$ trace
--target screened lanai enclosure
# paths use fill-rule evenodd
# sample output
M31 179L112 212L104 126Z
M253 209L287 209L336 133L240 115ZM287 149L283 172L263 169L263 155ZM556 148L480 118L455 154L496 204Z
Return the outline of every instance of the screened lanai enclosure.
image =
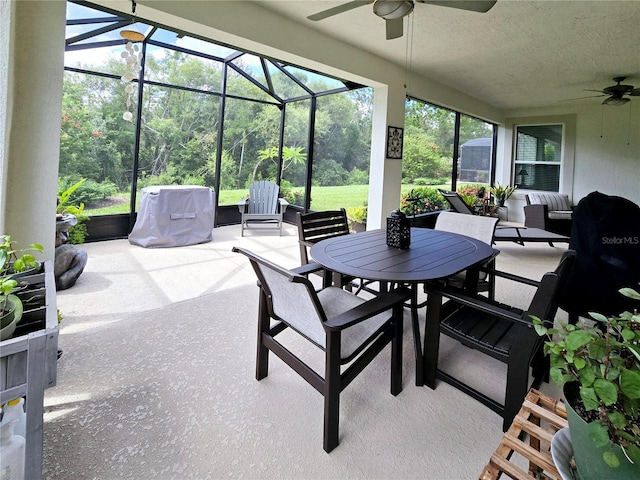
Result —
M154 185L199 185L211 187L216 194L216 225L239 223L240 217L235 204L247 195L250 183L265 179L279 182L281 194L288 200L290 217L297 211L366 205L368 195L372 89L221 44L134 17L81 1L68 1L59 183L59 192L84 180L73 197L85 205L85 214L90 216L88 241L127 236L133 225L142 187ZM138 32L140 41L123 39L122 31Z
M143 187L162 185L193 185L210 187L215 193L216 226L241 223L237 203L247 195L251 182L270 179L280 185L280 193L290 204L284 220L294 223L297 211L344 208L366 219L369 185L373 88L263 56L136 17L134 1L131 13L125 14L79 0L68 0L58 192L77 187L71 201L85 206L87 241L126 237L133 227ZM406 102L400 207L407 213L425 213L447 207L437 188L458 190L474 199L475 191L494 182L496 126L480 119L408 96ZM461 158L469 143L483 138L483 161L474 166L472 177ZM406 200L418 198L420 205Z

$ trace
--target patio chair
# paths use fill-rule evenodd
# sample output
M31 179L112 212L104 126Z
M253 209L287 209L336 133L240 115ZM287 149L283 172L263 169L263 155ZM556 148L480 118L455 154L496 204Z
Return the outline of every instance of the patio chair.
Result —
M301 265L309 265L309 260L308 251L310 247L322 240L348 234L350 234L349 223L346 211L343 207L342 209L338 210L303 213L297 213L297 219ZM332 284L347 288L351 292L354 278L349 276L337 274L327 270L322 270L323 280L323 289ZM376 294L379 293L367 286L373 282L360 279L356 292L356 294L363 290Z
M469 236L490 245L492 244L498 218L494 217L470 215L450 212L440 212L436 222L434 229ZM494 276L484 271L480 273L477 289L478 292L488 292L489 298L494 298L495 288ZM446 280L447 285L463 288L466 278L466 273L462 272ZM492 267L496 261L492 259L488 265Z
M457 213L464 214L475 215L474 211L469 207L463 199L457 192L453 191L447 191L440 189L438 189L441 195L446 199L450 206L453 211Z
M316 243L325 239L343 235L350 234L349 225L346 210L343 208L338 210L303 213L297 212L298 237L301 261L301 265L309 265L309 255L308 250ZM329 270L322 270L323 274L323 289L332 284L342 286L346 286L353 278L339 275L333 275ZM332 276L336 277L332 281Z
M568 196L564 194L544 192L525 194L526 204L524 208L525 218L524 224L526 227L537 228L562 235L569 236L572 228L573 208L570 204Z
M244 232L247 227L260 225L263 228L274 228L278 229L281 236L282 230L283 216L288 204L286 200L278 197L279 191L279 187L276 183L269 181L259 181L252 184L249 189L249 197L242 200L237 204L241 214L241 236L244 236Z
M324 430L323 447L326 452L331 452L339 443L339 418L340 394L363 369L390 343L391 347L391 393L396 397L402 390L402 354L403 302L411 295L407 289L401 288L367 301L340 288L330 286L316 293L312 283L305 277L274 264L244 249L234 247L233 251L247 256L258 278L260 289L260 297L258 313L258 337L256 371L256 380L262 380L268 375L269 351L273 352L320 393L324 396ZM279 342L276 336L289 327L322 350L325 355L325 371L323 377ZM341 366L348 363L348 367L342 371Z
M575 209L569 248L577 252L575 264L568 278L560 303L560 308L567 312L572 323L576 322L580 316L588 318L588 312L597 312L607 316L614 316L626 311L633 311L637 303L619 293L620 288L628 287L636 289L640 288L640 206L625 198L592 192L581 200Z
M495 273L522 284L538 286L533 298L526 311L478 296L471 296L435 285L429 288L425 352L427 359L427 384L434 388L436 378L440 379L479 401L503 417L503 430L507 431L530 388L538 388L543 380L548 381L549 363L543 352L544 338L537 335L532 323L531 315L552 322L557 311L560 291L565 282L575 258L575 252L569 249L564 254L555 272L546 273L540 282L535 281L502 272ZM467 346L506 364L507 374L504 399L502 403L450 374L437 368L440 342L440 332ZM532 382L528 383L531 366ZM441 306L442 297L448 298Z

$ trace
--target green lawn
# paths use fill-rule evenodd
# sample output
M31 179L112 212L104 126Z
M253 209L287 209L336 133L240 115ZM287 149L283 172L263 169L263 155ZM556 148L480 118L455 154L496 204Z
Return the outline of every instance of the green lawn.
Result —
M312 187L311 209L318 211L326 210L344 207L353 207L367 204L368 201L369 185L352 185L350 186L340 186ZM124 213L129 213L129 196L125 195L119 195L110 205L97 208L88 208L84 211L88 216ZM248 193L246 189L239 189L237 190L225 190L221 192L219 200L219 205L232 205L236 203ZM416 187L416 185L402 185L401 190L403 194ZM444 185L440 185L433 188L449 188Z

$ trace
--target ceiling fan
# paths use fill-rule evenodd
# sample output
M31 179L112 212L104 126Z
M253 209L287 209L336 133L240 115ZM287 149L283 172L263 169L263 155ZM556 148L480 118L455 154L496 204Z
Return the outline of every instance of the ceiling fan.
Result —
M414 0L380 0L353 0L341 5L320 12L306 17L310 20L315 21L321 20L362 6L368 5L373 3L373 13L386 20L386 40L402 37L403 33L403 18L411 13L413 10L415 2L454 8L484 13L490 10L498 0Z
M612 79L617 84L605 88L601 90L594 90L588 89L584 91L598 92L602 94L585 97L580 97L580 99L587 98L608 97L602 103L602 105L617 106L623 105L629 102L631 100L626 96L640 96L640 88L635 88L631 85L625 85L621 84L627 77L616 77Z

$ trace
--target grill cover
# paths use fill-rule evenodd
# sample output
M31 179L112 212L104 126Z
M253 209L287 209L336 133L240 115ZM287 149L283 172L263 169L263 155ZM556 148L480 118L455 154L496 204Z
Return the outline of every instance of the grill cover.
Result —
M214 193L209 187L193 186L152 186L143 188L139 209L136 222L128 238L130 243L145 247L172 247L189 245L208 242L212 240L212 232L214 225Z

